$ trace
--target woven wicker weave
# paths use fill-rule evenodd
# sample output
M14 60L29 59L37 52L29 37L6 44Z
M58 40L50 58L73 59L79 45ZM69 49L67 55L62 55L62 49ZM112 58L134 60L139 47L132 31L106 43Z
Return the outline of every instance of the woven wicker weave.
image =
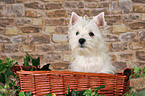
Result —
M127 69L125 69L122 76L122 74L112 75L113 74L96 73L87 73L79 72L61 71L22 71L24 70L17 71L17 73L19 77L19 85L20 92L25 91L23 92L27 92L31 91L33 94L33 96L43 96L48 93L54 93L58 96L65 96L68 90L68 86L73 89L76 90L85 90L89 88L93 88L92 89L101 85L105 85L105 88L101 89L98 93L100 94L104 94L106 96L121 96L126 92L129 90L129 86L128 75L129 77L130 73L129 74L125 72ZM125 73L126 75L124 75ZM127 74L128 76L126 76Z

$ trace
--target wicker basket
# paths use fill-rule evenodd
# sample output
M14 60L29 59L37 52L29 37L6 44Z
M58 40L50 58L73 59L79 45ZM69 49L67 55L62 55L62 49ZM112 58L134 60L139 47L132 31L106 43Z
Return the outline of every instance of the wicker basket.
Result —
M24 70L17 71L17 73L19 77L19 91L22 92L22 91L27 92L31 91L33 94L33 96L43 96L48 93L54 93L58 96L65 96L68 90L68 86L73 89L78 91L79 90L85 90L89 88L93 88L92 89L101 85L105 85L105 88L99 90L99 94L103 94L106 96L121 96L126 92L129 90L129 82L128 78L129 76L133 71L133 69L125 69L123 73L119 73L115 75L109 74L99 73L89 73L79 72L61 71L22 71Z

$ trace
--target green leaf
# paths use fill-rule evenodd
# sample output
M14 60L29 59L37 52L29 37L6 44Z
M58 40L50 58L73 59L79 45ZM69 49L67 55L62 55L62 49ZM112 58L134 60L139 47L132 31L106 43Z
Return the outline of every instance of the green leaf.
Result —
M141 77L141 68L139 67L135 67L134 65L134 71L135 75L134 73L135 78Z
M6 90L7 89L3 88L2 87L1 92L6 92Z
M23 67L24 66L29 66L29 63L31 59L33 59L25 50L26 55L24 59Z
M131 79L134 74L131 74L129 77L129 81Z
M56 96L56 94L53 94L53 96Z
M97 93L99 89L100 91L101 88L105 88L105 85L101 85L100 87L96 87L94 90L95 93Z
M3 93L1 94L0 92L0 96L5 96L5 93Z
M142 72L142 75L145 76L145 66L142 70L143 74Z
M71 90L71 95L69 96L77 96L75 91L72 89Z
M24 58L24 62L23 66L29 66L29 64L30 58L26 56L26 58Z
M0 85L0 89L2 89L4 87Z
M72 89L71 88L71 92L69 87L68 85L68 94L65 95L68 96L85 96L82 94L86 91L85 90L81 91L75 91Z
M145 90L143 90L135 94L135 96L145 96Z
M34 67L35 65L37 69L40 68L40 57L36 58L38 59L32 59L32 64Z
M47 64L43 66L40 70L44 70L51 71L51 69L49 69L50 64Z
M145 67L142 69L145 74Z
M49 93L44 96L53 96Z
M7 84L5 84L4 88L8 89L10 86Z
M23 92L19 92L19 96L25 96L25 93Z
M0 59L0 67L3 63L3 60Z
M2 61L4 61L4 66L7 68L11 68L13 66L13 62L16 60L12 60L9 58L5 58L7 59Z
M141 68L139 67L135 67L134 65L134 72L136 73L141 72Z
M133 75L135 76L135 78L141 77L141 75L137 73Z
M5 72L4 74L5 76L5 81L9 81L10 77L11 76L15 76L15 75L11 70L9 67Z
M9 63L10 66L12 66L14 61L16 60L11 60Z
M14 74L9 67L5 72L5 75L11 76L9 75L14 75Z
M70 93L70 89L68 85L68 93Z
M84 90L82 91L76 91L76 95L79 96L86 96L82 94L86 91Z
M17 62L13 65L18 65L18 62Z
M8 69L6 68L2 68L4 69L0 70L0 73L2 73L6 71Z
M1 63L0 66L0 73L3 73L5 71L5 67L4 63Z
M83 95L87 96L91 96L92 91L90 87L89 89L84 92Z
M26 51L25 52L27 55L29 59L33 59Z
M5 84L5 77L4 73L1 73L0 76L0 82L4 84Z
M10 62L10 58L6 58L7 62Z
M32 96L32 92L28 92L24 94L27 96Z
M10 89L11 88L12 90L12 87L16 84L12 79L10 84L9 82Z

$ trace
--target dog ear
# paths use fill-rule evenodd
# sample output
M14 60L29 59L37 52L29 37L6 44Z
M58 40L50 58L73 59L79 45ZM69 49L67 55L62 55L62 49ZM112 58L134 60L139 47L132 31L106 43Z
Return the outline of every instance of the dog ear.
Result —
M93 18L93 19L97 24L99 27L102 26L106 26L107 24L104 17L104 12L101 12L101 13L94 17Z
M70 21L70 25L74 25L79 19L80 17L74 12L73 11L71 17Z

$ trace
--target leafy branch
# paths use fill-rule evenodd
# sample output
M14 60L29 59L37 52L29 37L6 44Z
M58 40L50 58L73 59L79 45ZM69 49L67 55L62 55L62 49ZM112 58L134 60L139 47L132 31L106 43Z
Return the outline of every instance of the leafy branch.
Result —
M93 93L91 88L87 89L89 90L78 91L74 91L73 89L70 90L68 86L68 94L65 95L68 96L105 96L102 94L100 95L96 93L102 88L105 88L105 85L101 85L100 87L96 87L94 90L94 91Z
M51 64L48 64L44 65L41 69L40 66L40 57L36 58L34 58L31 56L26 52L25 51L26 55L24 58L24 61L23 66L30 66L29 62L30 63L31 62L33 66L35 66L37 70L46 70L50 71L49 66Z
M135 67L134 65L134 74L131 74L129 78L129 80L134 77L135 78L143 78L143 82L142 80L140 83L143 87L143 83L145 80L144 75L145 77L145 67L141 69L141 67ZM143 90L137 93L137 92L132 91L132 88L130 88L129 92L125 93L124 96L144 96L145 92L145 90Z
M18 86L16 86L17 84L16 83L18 82L15 82L19 79L18 78L11 70L11 68L14 64L15 65L19 64L17 63L18 62L14 63L15 60L10 60L10 58L5 59L7 60L1 60L0 58L0 67L1 65L0 70L0 83L1 81L2 85L0 85L0 93L1 91L0 96L9 96L14 93L15 95L18 91ZM14 78L16 79L13 79Z

